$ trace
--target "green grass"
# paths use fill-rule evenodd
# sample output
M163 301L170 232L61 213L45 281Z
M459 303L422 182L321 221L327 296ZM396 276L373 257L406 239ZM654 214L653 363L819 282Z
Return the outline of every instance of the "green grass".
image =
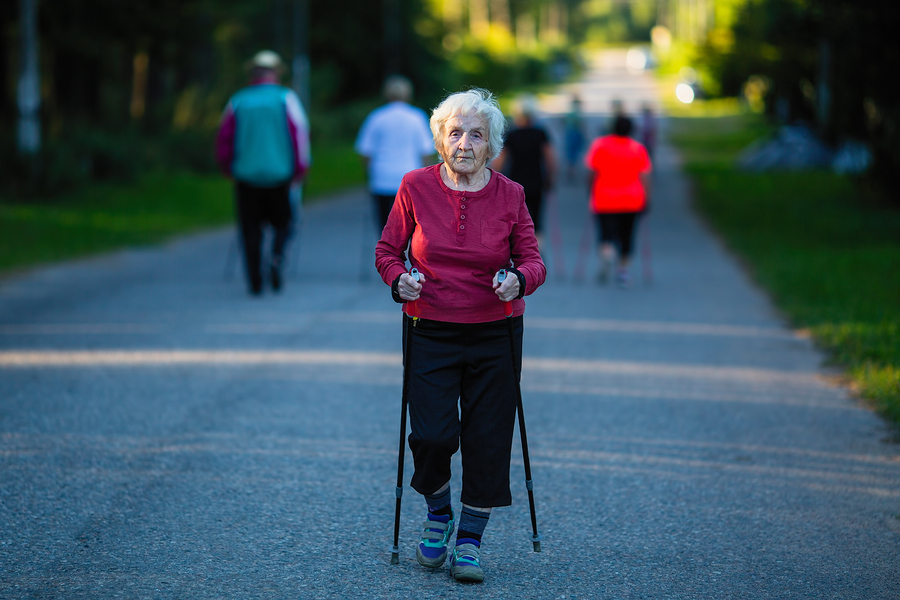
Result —
M0 271L96 253L127 246L148 244L161 241L175 234L227 222L233 218L232 194L228 180L220 177L183 174L148 174L134 185L112 184L94 185L67 196L39 202L18 203L0 202Z
M760 117L739 115L725 117L677 118L671 121L671 140L682 150L687 170L696 183L695 204L736 252L745 259L756 279L771 293L778 305L798 327L808 329L820 345L828 350L834 362L844 367L854 389L887 417L900 424L900 210L884 204L845 177L826 172L746 173L734 168L734 157L747 143L769 131Z
M311 203L320 200L327 195L346 188L365 185L365 171L360 158L354 151L352 142L334 142L328 143L314 144L312 149L313 157L313 163L304 185L304 195Z
M223 176L182 173L157 173L141 176L135 184L96 184L67 195L39 201L18 202L10 199L0 199L0 272L132 246L158 243L175 235L233 222L234 214L232 184ZM364 170L350 143L313 146L314 162L305 185L305 204L315 202L336 191L364 183Z

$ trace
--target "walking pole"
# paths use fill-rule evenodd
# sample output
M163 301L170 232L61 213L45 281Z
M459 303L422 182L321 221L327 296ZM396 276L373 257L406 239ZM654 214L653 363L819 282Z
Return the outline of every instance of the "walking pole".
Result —
M581 239L579 244L578 255L573 273L573 281L579 283L583 281L587 264L587 259L590 248L590 239L591 227L593 219L591 213L588 213L588 218L585 219L585 224L582 231Z
M229 282L232 280L233 274L235 267L234 262L242 260L243 248L243 240L239 210L237 207L236 195L234 200L236 225L235 230L235 236L229 244L229 247L227 252L223 275L224 281Z
M530 508L530 513L533 532L532 540L534 552L541 552L541 537L538 533L532 478L523 410L523 404L521 392L520 378L517 366L512 319L512 302L504 302L504 310L508 327L510 346L510 354L513 365L513 372L516 379L517 409L520 434L523 453L525 476ZM506 269L501 269L498 273L498 282L502 283L505 279L507 274Z
M565 263L560 220L558 207L556 201L556 195L548 191L547 195L548 213L552 217L550 225L551 229L551 244L553 248L555 270L557 280L561 281L565 280Z
M641 224L642 258L643 276L645 285L652 284L653 276L651 257L651 251L649 225L647 221L648 214L645 211L640 218Z
M406 431L408 400L409 372L412 326L408 321L408 317L404 312L403 317L404 349L404 362L401 408L400 434L397 477L396 489L395 494L396 498L393 543L390 560L391 564L399 564L399 536L402 494L403 490L403 478L406 443ZM418 282L419 276L417 269L413 268L409 274ZM410 312L414 312L415 303L411 303L411 308Z
M359 281L362 283L367 283L369 279L369 274L371 267L369 260L372 251L369 242L371 239L371 230L373 223L377 223L377 217L374 207L369 211L361 211L362 213L368 212L368 216L362 215L361 250ZM372 201L368 202L372 207Z
M303 188L302 184L292 184L290 188L290 195L292 211L291 232L287 242L293 250L293 260L287 259L287 265L286 274L294 275L298 273L298 268L300 261L301 248L300 239L304 219L303 202ZM286 257L290 256L291 252L285 252Z
M241 251L241 245L242 239L240 233L237 233L235 237L230 241L226 257L225 265L224 267L223 278L225 282L230 282L233 277L233 272L235 268L235 262L239 260L239 254Z

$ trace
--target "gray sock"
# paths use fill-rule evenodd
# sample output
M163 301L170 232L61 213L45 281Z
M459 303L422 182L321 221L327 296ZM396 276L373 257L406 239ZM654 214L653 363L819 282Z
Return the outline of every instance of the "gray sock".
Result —
M463 505L458 527L457 540L466 538L474 540L480 544L482 536L488 522L490 516L490 512L479 511Z
M436 515L451 515L451 494L450 485L444 491L433 495L424 495L428 507L429 513Z

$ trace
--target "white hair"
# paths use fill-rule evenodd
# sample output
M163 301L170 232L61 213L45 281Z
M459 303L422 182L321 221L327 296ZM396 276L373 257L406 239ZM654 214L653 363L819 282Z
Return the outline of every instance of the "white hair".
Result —
M503 147L503 135L507 126L507 122L497 101L491 92L485 89L473 88L469 90L455 93L448 96L434 109L430 119L430 126L433 136L435 148L440 155L442 151L442 143L446 121L456 115L474 115L481 118L487 126L489 150L490 154L489 160L495 159L500 153Z

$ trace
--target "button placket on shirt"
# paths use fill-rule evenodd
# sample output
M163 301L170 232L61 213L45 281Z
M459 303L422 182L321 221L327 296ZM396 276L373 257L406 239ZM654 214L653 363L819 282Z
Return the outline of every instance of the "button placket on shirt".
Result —
M467 216L464 213L460 212L459 219L458 233L457 237L457 241L461 243L464 242L465 236L465 232L466 226L464 222ZM466 206L466 198L462 197L460 200L460 210L465 210Z

